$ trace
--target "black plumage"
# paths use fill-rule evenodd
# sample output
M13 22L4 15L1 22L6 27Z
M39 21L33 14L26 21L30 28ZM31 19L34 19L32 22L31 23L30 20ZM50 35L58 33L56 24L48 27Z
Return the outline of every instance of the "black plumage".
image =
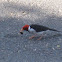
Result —
M32 28L37 32L45 31L48 30L60 32L54 29L49 28L41 25L33 24L29 26Z

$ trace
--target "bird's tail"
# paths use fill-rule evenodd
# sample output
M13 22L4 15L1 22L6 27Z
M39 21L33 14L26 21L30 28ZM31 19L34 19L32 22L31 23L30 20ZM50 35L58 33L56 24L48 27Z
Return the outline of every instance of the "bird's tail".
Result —
M55 31L59 34L61 34L62 36L62 31L59 31L54 29L50 29L50 30Z
M58 32L62 32L54 29L50 29L50 30Z

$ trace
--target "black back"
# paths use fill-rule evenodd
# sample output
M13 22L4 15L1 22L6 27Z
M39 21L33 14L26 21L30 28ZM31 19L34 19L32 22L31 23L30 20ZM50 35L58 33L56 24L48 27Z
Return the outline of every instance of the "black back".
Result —
M29 26L37 31L35 32L39 32L49 30L56 31L58 30L47 28L49 27L46 27L41 25L33 24Z

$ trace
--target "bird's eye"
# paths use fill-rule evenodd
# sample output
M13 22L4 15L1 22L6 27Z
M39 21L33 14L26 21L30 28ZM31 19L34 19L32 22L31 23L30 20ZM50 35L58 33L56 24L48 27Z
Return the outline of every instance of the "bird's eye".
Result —
M28 30L29 29L25 27L24 30Z
M24 28L25 31L27 28Z
M28 31L28 28L25 27L24 30Z

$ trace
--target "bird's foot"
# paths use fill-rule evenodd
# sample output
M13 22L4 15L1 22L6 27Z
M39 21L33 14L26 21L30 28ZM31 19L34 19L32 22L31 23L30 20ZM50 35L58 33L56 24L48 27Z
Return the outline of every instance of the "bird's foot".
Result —
M41 40L42 38L42 36L37 39L37 40Z
M31 39L32 39L36 36L32 36L30 37L28 38Z

